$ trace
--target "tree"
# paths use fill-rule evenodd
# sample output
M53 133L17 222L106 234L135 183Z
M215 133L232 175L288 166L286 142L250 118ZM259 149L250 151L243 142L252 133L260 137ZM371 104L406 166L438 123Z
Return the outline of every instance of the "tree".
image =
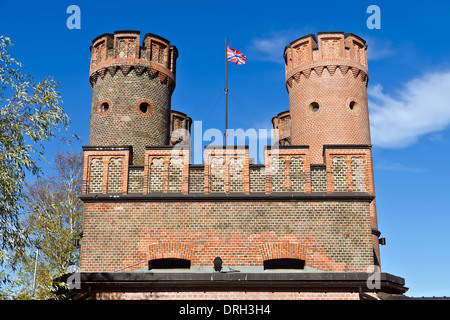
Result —
M28 237L19 224L19 215L23 205L23 192L26 182L25 178L29 175L38 176L42 171L38 165L41 161L45 161L44 152L44 143L57 137L66 142L72 141L65 138L63 132L68 133L70 119L61 106L62 102L58 89L59 84L53 79L48 77L39 82L35 82L32 76L23 72L23 65L10 56L8 49L13 45L9 38L0 36L0 236L1 240L0 263L0 286L7 280L7 276L2 268L8 258L7 253L20 251L24 249ZM79 139L76 135L72 135L72 139Z
M82 187L83 159L82 153L76 153L69 151L59 151L56 155L53 167L55 174L47 177L38 178L27 186L25 193L26 204L23 216L20 222L20 226L28 236L29 241L22 252L17 252L9 262L15 266L18 274L8 286L8 298L23 299L45 299L53 297L52 291L54 279L68 273L70 267L79 266L79 250L75 243L79 237L82 230L83 205L79 197ZM38 257L35 277L36 247L40 247Z

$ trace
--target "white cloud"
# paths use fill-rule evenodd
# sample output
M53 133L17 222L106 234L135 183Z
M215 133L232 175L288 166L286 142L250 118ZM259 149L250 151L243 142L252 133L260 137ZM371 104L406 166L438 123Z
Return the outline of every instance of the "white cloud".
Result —
M372 143L375 145L388 148L396 148L409 146L417 142L420 137L424 135L441 131L450 125L450 71L442 72L429 73L414 79L406 83L396 96L385 94L381 85L376 85L368 89Z
M310 29L306 28L301 30L282 30L278 31L270 32L260 37L253 38L250 43L247 56L252 55L252 58L259 60L266 61L270 61L282 64L284 64L283 53L286 46L291 42L303 36L315 32Z
M392 48L392 42L389 40L387 40L370 36L363 36L363 39L366 40L367 46L368 44L367 51L367 59L372 61L376 60L380 60L393 54L395 52Z
M398 163L390 161L389 162L383 161L385 162L378 162L373 166L377 169L385 171L407 172L416 173L420 173L426 171L423 169L421 169L406 165L402 163Z

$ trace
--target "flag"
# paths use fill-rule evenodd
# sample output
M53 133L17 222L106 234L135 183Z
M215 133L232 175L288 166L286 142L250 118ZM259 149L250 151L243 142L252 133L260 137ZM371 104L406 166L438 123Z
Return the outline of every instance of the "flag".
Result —
M243 53L237 50L230 48L232 47L227 46L227 61L234 62L238 65L243 64L245 64L245 60L246 56L243 55Z

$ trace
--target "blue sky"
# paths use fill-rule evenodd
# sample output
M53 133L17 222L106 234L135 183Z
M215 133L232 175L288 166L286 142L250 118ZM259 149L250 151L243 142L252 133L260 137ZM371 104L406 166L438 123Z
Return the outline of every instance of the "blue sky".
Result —
M367 40L369 64L369 99L379 228L388 245L381 247L382 271L404 277L411 296L450 296L450 233L448 229L450 222L448 203L450 171L450 44L448 40L450 3L435 0L423 1L250 1L234 3L206 1L56 1L0 1L0 34L10 37L15 44L11 52L37 80L51 75L61 82L61 93L65 109L72 121L71 130L82 137L83 143L74 145L74 149L88 144L91 90L88 80L91 41L98 35L117 30L136 30L158 34L170 40L180 50L177 65L177 86L172 98L172 108L186 113L196 121L202 121L203 128L224 128L224 38L228 37L228 45L247 54L247 64L243 66L228 65L229 97L229 127L247 129L271 128L271 117L288 108L288 97L284 82L283 49L289 42L307 34L323 31L342 31L354 33ZM70 30L66 27L67 7L73 4L81 8L81 30ZM365 12L372 3L381 8L381 29L368 29L366 23L370 15ZM56 141L47 145L47 155L50 160L56 148L63 148Z

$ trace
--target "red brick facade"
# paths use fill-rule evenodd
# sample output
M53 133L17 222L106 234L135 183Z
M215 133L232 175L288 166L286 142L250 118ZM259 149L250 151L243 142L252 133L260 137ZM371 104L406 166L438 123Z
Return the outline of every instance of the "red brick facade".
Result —
M165 248L184 248L190 252L189 259L193 266L208 266L215 256L222 256L226 265L241 266L258 266L271 257L305 259L306 265L325 271L366 271L373 263L371 221L371 203L373 199L370 147L365 146L346 148L339 146L327 146L325 150L327 193L317 198L311 191L309 149L305 147L266 148L265 194L250 192L250 187L254 182L249 178L248 148L234 148L227 150L212 148L205 149L204 184L203 196L189 197L189 151L172 147L148 147L145 154L145 164L142 170L143 189L139 201L128 198L116 199L114 193L108 196L107 166L109 159L122 157L125 164L130 160L129 149L115 150L88 147L85 151L86 168L84 177L86 210L82 255L83 271L112 271L134 265L130 270L142 267L152 256L155 246L161 250L160 255L168 256ZM89 198L90 184L96 184L88 165L92 159L102 159L104 176L97 177L102 186L95 199ZM128 178L127 165L123 165L121 194L127 195ZM337 171L332 168L332 159L345 159L343 170ZM170 249L172 257L186 256L186 253ZM355 192L368 194L366 198L351 197ZM233 170L230 164L237 163L240 158L240 170ZM155 160L161 160L160 172L153 166ZM178 170L170 165L174 159L178 160ZM222 166L218 169L213 159L219 159ZM362 159L357 166L351 159ZM170 199L170 195L178 195L183 198ZM112 228L107 233L105 227L112 223ZM344 178L337 182L337 176L343 174ZM227 198L214 197L228 194ZM355 177L362 183L355 184ZM265 199L266 195L271 197L269 202ZM293 159L302 159L294 163ZM213 189L212 185L221 187Z
M290 110L272 118L273 126L282 130L281 146L267 146L263 165L250 164L248 148L244 146L210 147L204 149L204 165L191 165L189 145L166 139L162 145L125 134L120 142L106 137L107 143L95 144L91 138L89 147L84 147L85 154L82 199L85 203L84 229L81 250L81 271L89 278L91 274L104 273L114 276L123 273L153 275L148 269L149 262L164 259L178 259L189 262L190 270L185 270L188 283L172 282L164 289L146 286L137 280L138 287L131 290L112 284L107 290L95 285L90 298L99 299L360 299L361 276L380 262L373 171L366 92L367 66L364 41L353 34L333 33L320 33L318 42L313 34L294 41L285 49L286 69L286 85L289 93ZM113 36L103 35L94 40L91 67L91 83L114 67L127 69L130 61L137 67L142 63L159 74L156 81L164 81L173 90L176 56L173 47L156 35L146 35L142 47L130 45L139 42L139 34L135 32L120 32ZM198 290L199 282L193 281L189 288L191 270L213 271L214 257L221 257L225 271L250 270L259 276L258 288L238 289L241 278L224 288L222 282L208 284L208 289ZM312 272L328 282L312 288L303 282L282 282L284 286L266 290L284 275L277 270L273 279L266 278L266 262L283 260L302 261L304 265L299 272ZM167 119L166 134L178 129L190 129L191 119L182 113L172 113ZM146 113L138 108L141 101L147 103L152 112L142 115L150 120L156 112L160 101L150 94L135 101L126 113ZM358 274L358 284L335 284L327 273ZM91 119L91 135L100 135L108 114L115 110L108 110L100 125ZM100 96L94 84L93 106L106 98ZM117 50L126 53L127 57L117 57ZM166 106L170 111L170 98Z

